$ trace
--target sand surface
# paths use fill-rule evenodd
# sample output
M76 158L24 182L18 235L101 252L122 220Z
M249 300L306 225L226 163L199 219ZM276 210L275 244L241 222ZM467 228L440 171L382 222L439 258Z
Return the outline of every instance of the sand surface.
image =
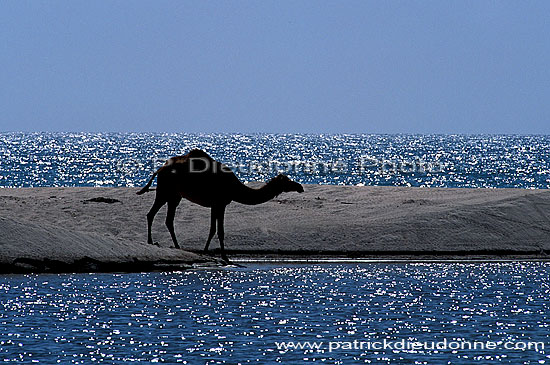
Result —
M226 210L226 250L234 257L264 256L279 257L297 256L400 257L462 256L467 257L524 257L547 258L550 251L550 190L417 188L391 187L354 187L306 185L304 194L286 193L267 203L248 207L234 202ZM114 271L119 264L122 271L137 269L161 268L165 265L185 265L208 260L206 256L172 248L170 236L164 225L165 208L158 213L153 226L153 238L161 247L146 245L146 215L155 197L155 191L138 197L135 193L139 188L25 188L21 189L0 189L0 262L5 272L20 270L37 271L70 271L79 267L84 271L105 270ZM201 252L208 234L210 210L183 200L178 209L175 220L176 234L184 250ZM95 198L115 199L121 202L110 203L86 201ZM217 258L218 241L214 238L212 260Z

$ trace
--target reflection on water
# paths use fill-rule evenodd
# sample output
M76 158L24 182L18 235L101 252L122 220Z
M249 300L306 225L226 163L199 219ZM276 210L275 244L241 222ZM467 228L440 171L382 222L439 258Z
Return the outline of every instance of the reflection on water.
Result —
M242 181L264 181L276 175L276 170L287 173L292 179L302 183L341 185L371 185L486 188L550 188L550 160L547 155L550 148L550 136L520 135L392 135L346 134L334 135L272 134L190 134L186 133L166 134L136 133L0 133L0 187L59 186L142 186L156 169L169 157L187 152L192 148L204 149L215 158L231 166Z
M355 362L396 363L470 363L477 360L483 363L493 360L514 363L550 361L549 325L550 263L437 264L355 264L253 265L246 268L190 271L173 273L0 276L0 359L27 363L35 361L70 363L141 361L196 363L258 363L276 362L289 363L310 360L344 363ZM382 339L416 341L464 340L475 341L537 341L546 343L546 349L530 350L415 350L319 349L278 349L276 344L285 341L318 341L327 345L329 341L372 341Z

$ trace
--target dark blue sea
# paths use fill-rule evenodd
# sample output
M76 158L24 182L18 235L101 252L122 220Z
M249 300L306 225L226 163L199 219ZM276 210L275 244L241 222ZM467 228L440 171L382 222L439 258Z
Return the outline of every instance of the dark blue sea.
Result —
M497 362L516 364L543 364L550 361L550 314L548 300L550 293L550 267L547 263L433 264L362 264L250 265L246 268L161 273L0 276L0 357L9 362L88 363L154 362L198 364L300 363L307 362L338 364L366 363L429 364L485 364Z
M383 185L424 187L550 188L550 136L508 135L370 135L222 134L46 133L0 133L0 187L61 186L139 186L144 184L150 176L167 158L185 153L194 148L203 149L216 159L227 164L244 181L265 181L281 171L301 183L352 185Z
M179 272L127 274L0 275L0 361L24 363L94 363L151 362L201 364L296 363L483 364L496 362L516 364L550 364L550 264L545 262L504 262L496 263L448 263L388 264L374 263L249 265L245 268L204 269ZM550 136L471 135L345 135L203 134L0 133L0 187L77 186L141 186L166 159L198 147L230 166L243 181L265 181L281 171L301 183L435 187L548 189L550 185Z

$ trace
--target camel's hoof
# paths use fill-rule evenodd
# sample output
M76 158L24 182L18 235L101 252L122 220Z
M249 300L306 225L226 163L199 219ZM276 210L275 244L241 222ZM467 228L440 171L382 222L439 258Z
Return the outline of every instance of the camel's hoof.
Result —
M224 260L222 257L222 261L223 261L225 266L231 266L240 268L244 268L246 267L237 263L235 263L226 258Z

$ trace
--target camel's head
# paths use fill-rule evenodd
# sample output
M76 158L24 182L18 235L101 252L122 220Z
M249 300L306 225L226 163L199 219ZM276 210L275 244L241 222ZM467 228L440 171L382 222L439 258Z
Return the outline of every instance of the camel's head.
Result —
M288 177L282 174L280 174L274 178L270 181L270 183L274 184L279 188L281 192L293 192L293 191L301 193L304 192L302 185L289 179Z

